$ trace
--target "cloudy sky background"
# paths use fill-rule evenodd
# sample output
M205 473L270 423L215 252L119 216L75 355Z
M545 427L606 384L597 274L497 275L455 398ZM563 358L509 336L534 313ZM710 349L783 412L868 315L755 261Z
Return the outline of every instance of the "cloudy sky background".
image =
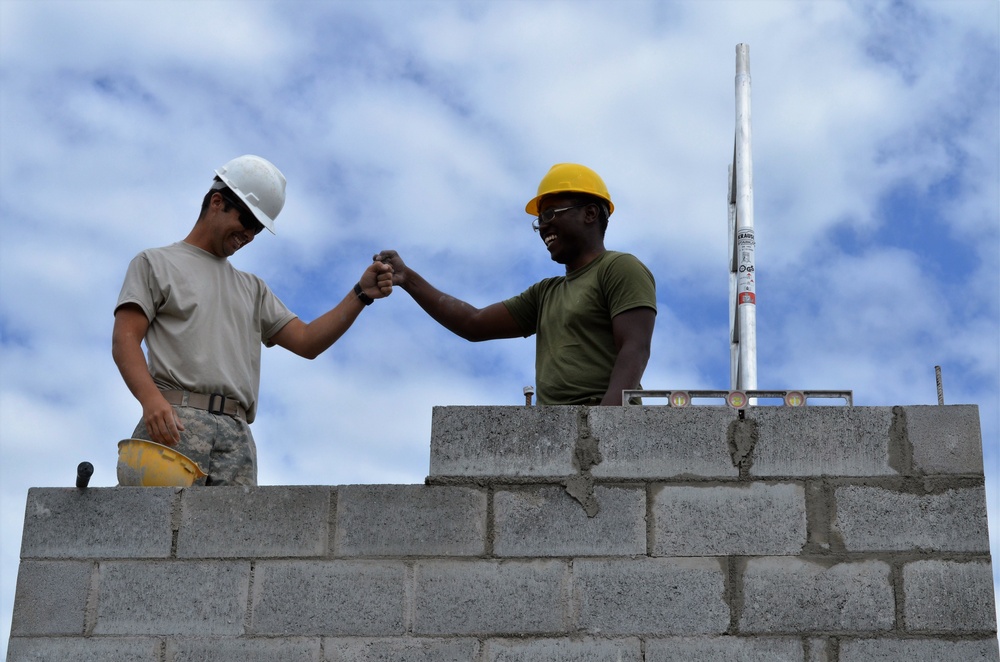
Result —
M942 366L947 404L979 404L984 441L993 556L1000 559L1000 156L1000 11L996 0L904 2L775 1L649 2L516 1L170 2L3 0L0 4L0 510L0 622L7 647L26 493L31 486L72 486L79 461L95 463L94 487L115 485L116 442L129 435L141 412L110 360L112 313L127 262L140 250L184 238L216 168L237 155L254 152L273 161L288 177L287 204L277 223L278 236L264 235L232 259L236 267L260 274L292 309L309 321L342 299L378 249L394 248L432 283L478 306L496 302L559 270L533 232L523 207L552 163L587 163L604 177L615 203L607 247L637 254L656 275L660 308L646 388L725 389L729 384L726 187L733 150L735 45L749 43L751 64L760 388L851 389L857 405L935 404L934 365ZM261 484L421 483L427 474L431 410L434 405L523 404L522 387L533 382L533 340L468 344L431 322L402 290L368 308L347 336L312 363L277 348L265 351L257 437Z

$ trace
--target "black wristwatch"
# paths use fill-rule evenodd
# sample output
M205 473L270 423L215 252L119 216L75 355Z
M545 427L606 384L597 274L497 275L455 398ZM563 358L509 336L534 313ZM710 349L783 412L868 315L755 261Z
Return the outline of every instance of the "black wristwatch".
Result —
M360 301L366 306L371 304L375 301L364 292L359 281L354 287L354 291Z

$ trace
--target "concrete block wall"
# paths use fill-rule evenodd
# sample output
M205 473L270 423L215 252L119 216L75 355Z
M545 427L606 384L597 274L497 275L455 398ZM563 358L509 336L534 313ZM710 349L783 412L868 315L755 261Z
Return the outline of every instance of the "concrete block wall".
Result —
M35 488L29 491L8 660L142 661L477 662L649 662L738 660L742 662L999 661L978 412L975 406L752 408L742 413L723 407L646 407L610 408L556 407L440 407L433 410L430 473L424 485L277 486L253 488Z

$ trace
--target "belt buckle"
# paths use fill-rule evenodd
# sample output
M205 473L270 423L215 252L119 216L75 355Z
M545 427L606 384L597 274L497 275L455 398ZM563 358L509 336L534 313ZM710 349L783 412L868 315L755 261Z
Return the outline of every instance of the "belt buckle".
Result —
M219 415L224 414L226 400L225 396L219 393L214 393L209 396L209 401L207 411L212 414ZM218 408L215 407L216 398L219 398L219 404Z

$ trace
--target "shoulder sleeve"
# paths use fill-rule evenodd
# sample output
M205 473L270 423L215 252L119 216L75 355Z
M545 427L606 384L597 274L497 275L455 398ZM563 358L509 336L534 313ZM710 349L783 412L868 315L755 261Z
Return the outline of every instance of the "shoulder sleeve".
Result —
M133 258L128 267L122 288L115 307L116 312L122 305L130 303L136 304L142 309L148 320L152 321L163 300L164 295L161 287L153 272L147 252L143 251Z
M271 339L290 321L297 317L270 289L263 280L258 278L262 298L261 307L261 317L260 321L261 337L265 345L269 347L274 344Z
M647 307L656 311L656 294L654 277L648 268L632 254L620 253L611 257L602 275L602 281L605 291L611 316L613 317L628 310L641 307Z
M524 337L531 336L537 332L537 328L541 297L541 288L545 280L534 284L517 296L507 299L502 302L506 307L519 326Z

